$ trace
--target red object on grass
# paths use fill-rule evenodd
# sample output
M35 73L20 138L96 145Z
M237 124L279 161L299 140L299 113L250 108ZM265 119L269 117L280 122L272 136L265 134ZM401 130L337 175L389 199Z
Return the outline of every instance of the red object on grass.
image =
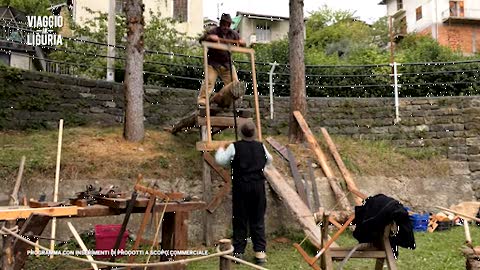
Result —
M115 243L118 236L121 228L121 224L100 224L95 226L96 250L107 250L109 251L114 248ZM119 250L125 249L127 237L128 237L128 231L125 231L123 235L120 243ZM109 258L109 255L100 255L96 257L105 258Z

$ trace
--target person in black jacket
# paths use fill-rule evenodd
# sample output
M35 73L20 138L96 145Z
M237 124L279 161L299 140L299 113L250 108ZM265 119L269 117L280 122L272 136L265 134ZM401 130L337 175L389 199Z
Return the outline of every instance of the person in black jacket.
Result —
M255 130L255 125L249 121L242 125L240 128L242 139L228 146L226 150L221 146L217 151L215 157L217 163L223 166L226 166L231 163L232 175L232 210L233 236L234 256L242 258L247 242L247 231L249 228L255 254L255 262L262 265L266 260L266 253L265 225L264 218L266 209L265 178L263 171L265 166L272 162L272 157L268 151L262 143L254 140Z
M243 95L245 91L244 85L239 83L235 68L231 62L231 55L228 51L209 48L207 53L208 69L208 92L212 94L218 75L224 83L224 87L220 90L218 94L213 97L213 101L222 107L228 107L231 105L232 99L236 99ZM241 39L238 33L230 28L232 21L231 15L223 13L221 17L220 22L220 26L214 28L210 30L201 37L199 41L221 42L221 39L233 40L238 41L237 45L246 46L245 40ZM202 84L197 102L198 106L204 106L206 101L205 83ZM233 97L229 98L230 92Z

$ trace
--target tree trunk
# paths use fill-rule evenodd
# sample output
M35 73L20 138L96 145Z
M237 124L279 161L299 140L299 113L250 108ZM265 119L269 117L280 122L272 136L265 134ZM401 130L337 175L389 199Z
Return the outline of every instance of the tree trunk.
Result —
M306 115L306 102L305 79L304 47L304 18L303 14L304 0L290 0L290 8L289 43L290 82L290 108L289 133L289 137L290 143L298 143L303 141L303 134L292 113L297 110L301 112L303 116Z
M144 123L143 100L143 65L144 43L144 21L143 14L144 6L141 0L126 0L125 11L126 15L127 27L126 70L125 79L125 111L124 138L129 141L137 142L143 140L144 136Z

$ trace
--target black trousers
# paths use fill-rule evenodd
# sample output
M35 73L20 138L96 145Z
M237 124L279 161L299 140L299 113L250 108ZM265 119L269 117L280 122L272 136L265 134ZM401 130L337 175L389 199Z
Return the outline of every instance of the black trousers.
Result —
M233 227L233 245L235 253L244 253L247 242L248 230L249 229L251 238L253 243L253 248L255 252L259 252L266 251L265 226L264 220L266 208L265 180L260 181L245 182L241 181L233 181L232 194L232 201L233 215L232 219Z

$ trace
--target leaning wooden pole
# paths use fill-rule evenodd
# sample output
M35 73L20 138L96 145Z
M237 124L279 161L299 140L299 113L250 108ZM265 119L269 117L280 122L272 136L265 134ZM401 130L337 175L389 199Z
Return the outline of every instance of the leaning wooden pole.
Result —
M60 119L59 126L59 132L57 149L56 170L55 177L55 181L53 197L53 201L56 202L58 201L58 188L60 175L60 171L61 149L62 145L63 129L63 119ZM52 252L52 253L49 258L53 258L53 254L55 241L56 231L56 219L54 216L52 220L52 225L51 236L52 240L50 242L50 248Z
M330 151L333 156L340 171L347 185L348 190L355 195L354 200L356 205L361 205L363 200L367 197L359 191L354 180L349 171L346 167L339 153L335 144L331 138L328 132L325 128L321 128L321 131L324 137Z
M338 202L343 209L347 211L351 211L351 207L346 195L338 184L332 171L328 165L326 156L321 149L318 143L305 120L301 113L298 111L294 111L293 114L297 121L300 127L303 132L305 137L309 144L310 148L315 154L320 165L325 175L326 176Z

